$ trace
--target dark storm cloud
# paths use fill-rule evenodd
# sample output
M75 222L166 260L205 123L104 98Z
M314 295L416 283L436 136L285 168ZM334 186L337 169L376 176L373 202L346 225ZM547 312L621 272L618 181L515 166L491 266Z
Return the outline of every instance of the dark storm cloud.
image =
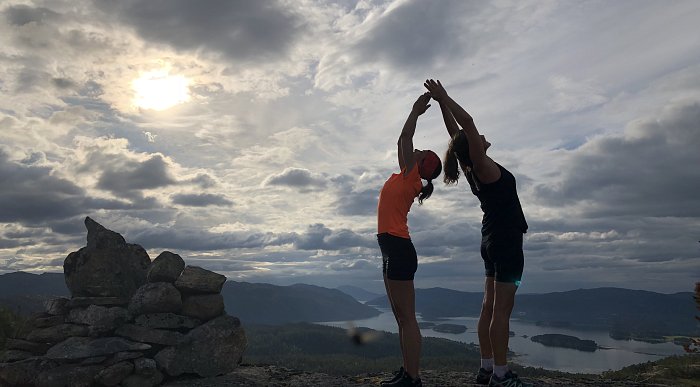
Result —
M30 227L20 231L9 231L4 234L5 239L20 240L30 239L36 242L42 237L50 236L52 232L71 235L83 228L74 225L81 225L81 220L86 214L99 210L128 210L135 209L134 204L114 200L100 199L88 197L86 191L72 182L55 176L51 167L33 164L45 160L45 155L36 153L31 155L21 162L13 161L0 149L0 212L0 223L15 223ZM38 225L40 228L30 228Z
M21 26L32 22L39 23L48 20L55 19L60 15L49 9L41 7L36 8L25 5L16 5L14 6L10 6L3 10L4 15L9 24L15 26Z
M306 189L317 188L321 188L325 186L327 182L320 176L314 175L308 169L292 168L288 168L278 174L269 176L262 182L263 186L273 185L274 186L285 186L293 188L301 188Z
M0 222L36 223L45 220L69 217L82 211L82 207L86 202L84 190L67 180L53 176L49 167L23 164L9 160L8 155L0 149L0 180L2 184L0 191Z
M408 1L398 6L381 19L354 48L361 61L372 63L378 60L385 61L399 69L427 69L435 62L444 62L451 58L464 58L476 52L477 48L471 46L482 39L468 39L470 27L467 21L478 14L487 3L452 0L435 2L425 1ZM466 20L455 17L455 15L465 15Z
M199 207L212 206L228 206L233 204L233 202L227 199L223 195L207 194L177 194L172 197L173 203L188 206Z
M535 188L537 200L548 206L563 206L577 204L584 206L586 214L591 217L623 216L650 217L700 217L700 126L700 104L692 103L673 107L657 120L633 123L626 132L624 137L599 137L571 152L571 157L561 166L561 179L555 184L540 185Z
M14 248L17 247L24 245L30 244L32 242L21 242L17 240L11 239L5 239L1 237L0 238L0 249Z
M179 50L194 51L202 49L212 52L220 53L233 60L242 61L283 57L303 28L299 18L277 1L219 0L203 0L199 1L181 0L132 0L122 1L96 0L95 4L104 11L108 17L115 17L124 23L134 27L139 35L149 41L167 44Z
M138 190L159 188L177 183L170 175L167 164L161 155L154 155L147 160L142 162L131 160L122 161L122 163L110 165L110 164L102 165L105 169L100 176L98 182L98 187L102 189L108 190L116 194L130 194L134 191Z

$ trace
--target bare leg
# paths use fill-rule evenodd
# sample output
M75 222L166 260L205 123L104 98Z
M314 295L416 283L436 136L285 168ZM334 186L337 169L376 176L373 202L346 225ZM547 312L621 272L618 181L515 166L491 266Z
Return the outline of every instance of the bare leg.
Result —
M414 285L412 280L393 280L387 279L388 287L394 301L395 311L398 317L399 325L404 357L404 367L409 376L415 378L419 376L419 364L422 338L415 315L415 294Z
M493 313L490 328L490 338L494 359L495 366L503 366L507 364L507 353L509 337L509 320L513 308L515 295L517 288L516 284L503 282L495 282L494 302Z
M494 277L486 277L485 282L483 303L477 327L481 359L488 359L493 358L493 353L490 336L490 328L493 314L494 302Z
M400 346L402 354L402 358L406 360L406 355L404 347L402 330L403 331L394 303L388 283L388 279L385 273L383 277L386 291L391 307L394 316L397 323L398 328L398 332L400 340ZM406 369L406 364L403 364L404 369Z

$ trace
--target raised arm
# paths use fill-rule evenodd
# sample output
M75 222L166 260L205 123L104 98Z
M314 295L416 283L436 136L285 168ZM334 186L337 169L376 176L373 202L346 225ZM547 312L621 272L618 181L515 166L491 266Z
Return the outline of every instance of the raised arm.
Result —
M398 149L398 157L399 165L401 170L406 169L405 173L408 174L413 168L415 164L413 154L413 135L414 137L418 117L426 111L430 106L429 102L431 97L430 97L429 93L423 93L416 101L413 105L412 109L403 127L397 143Z
M448 107L447 104L442 102L443 101L438 100L443 118L446 128L451 138L455 136L459 132L459 128L451 111Z
M494 161L486 156L486 150L482 138L475 125L472 117L455 101L449 96L439 81L430 79L425 82L424 86L428 89L431 96L440 102L441 107L444 105L465 133L469 144L469 156L472 162L474 171L481 182L487 184L495 181L500 178L500 170Z

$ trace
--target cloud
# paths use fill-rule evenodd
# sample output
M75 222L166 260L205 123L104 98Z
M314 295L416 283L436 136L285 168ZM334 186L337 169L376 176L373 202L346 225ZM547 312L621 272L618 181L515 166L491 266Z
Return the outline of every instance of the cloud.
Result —
M227 199L223 195L211 194L179 194L173 195L172 200L173 204L178 204L186 206L198 207L213 206L228 206L233 204L233 202Z
M300 168L288 167L278 174L270 175L263 181L262 186L281 186L298 189L317 189L325 187L327 183L327 181L322 175L313 173L307 169Z
M279 1L211 0L196 3L186 0L131 0L115 2L106 0L96 0L95 4L107 14L134 28L141 37L150 42L167 44L178 51L198 52L202 50L206 52L223 55L229 60L244 62L279 59L284 57L304 28L302 20Z
M152 133L148 131L145 131L143 134L149 143L155 143L155 138L156 140L157 135Z
M309 225L306 231L300 235L295 233L294 244L295 249L308 250L341 250L346 248L369 247L375 247L377 243L368 236L359 235L354 231L346 229L342 229L334 231L322 224L317 224Z
M459 57L464 60L475 54L482 39L469 39L471 31L468 25L454 15L469 15L468 19L476 19L483 9L486 3L451 0L442 2L440 6L424 1L411 1L397 2L375 19L368 22L370 26L355 45L353 50L362 64L375 63L379 61L387 62L394 69L417 71L423 73L438 62L449 62L451 58Z
M58 18L59 14L47 8L41 7L36 8L25 5L16 5L7 7L4 11L7 21L14 26L22 26L29 23L41 23L44 21Z
M101 174L98 180L98 188L108 190L118 195L123 194L128 194L133 190L153 189L168 186L176 183L175 179L171 177L168 171L168 165L162 156L157 154L142 162L134 161L128 161L124 162L120 165L104 165L105 169Z
M551 102L553 110L558 113L565 112L569 113L576 112L589 108L600 105L608 101L608 97L604 96L604 89L589 82L578 82L563 76L551 76L550 82L555 93L555 95Z
M549 183L538 184L535 188L535 197L538 202L550 206L578 206L586 217L623 216L662 217L667 216L700 217L700 169L694 167L700 165L700 131L698 125L700 121L700 103L693 102L675 104L667 108L658 118L632 121L623 135L600 136L592 139L577 149L570 151L560 167L559 178Z
M334 204L338 214L345 216L368 216L376 214L379 192L377 189L365 189L367 190L345 192L347 191L341 191L338 199Z
M33 164L40 159L31 157L26 159L26 163L10 160L7 153L0 149L0 180L2 184L0 191L0 222L17 222L21 224L35 224L68 218L96 209L124 209L129 207L126 203L118 201L93 198L89 197L84 189L66 179L55 176L51 165Z

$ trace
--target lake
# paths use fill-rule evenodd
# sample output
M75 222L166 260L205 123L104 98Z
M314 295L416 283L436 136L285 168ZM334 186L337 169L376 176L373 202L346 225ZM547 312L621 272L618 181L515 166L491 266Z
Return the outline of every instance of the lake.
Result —
M610 370L618 370L629 365L653 361L672 355L684 354L683 347L670 343L654 344L632 340L628 341L610 339L607 331L595 331L545 327L511 319L510 330L515 332L515 337L511 337L509 343L510 350L516 353L518 357L514 361L522 365L575 373L599 373ZM594 352L585 352L566 348L548 347L530 340L532 336L547 333L557 333L595 341L598 345L609 349L599 349ZM442 333L427 329L420 329L423 337L438 337L466 343L479 343L476 331L478 317L456 317L437 320L424 320L419 314L418 322L427 322L459 324L467 327L467 331L460 334ZM394 333L398 331L396 322L390 309L376 308L383 312L377 317L352 321L355 326ZM319 322L318 324L345 328L349 327L347 321Z

